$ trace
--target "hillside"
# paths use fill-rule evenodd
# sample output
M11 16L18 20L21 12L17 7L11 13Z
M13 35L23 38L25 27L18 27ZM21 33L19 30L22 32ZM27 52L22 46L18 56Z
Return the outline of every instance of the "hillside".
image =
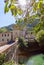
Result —
M5 26L0 28L0 33L3 32L12 31L13 29L13 25L15 24L10 24L12 25Z
M19 28L16 24L13 24L0 28L0 33L3 32L11 31L16 29L20 29ZM35 19L34 22L30 23L32 24L28 24L27 23L26 28L28 28L32 29L34 25L35 26L37 23L38 25L39 19Z

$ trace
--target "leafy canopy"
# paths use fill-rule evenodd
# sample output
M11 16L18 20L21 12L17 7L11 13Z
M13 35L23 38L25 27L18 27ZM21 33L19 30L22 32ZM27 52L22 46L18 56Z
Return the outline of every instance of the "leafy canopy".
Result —
M28 2L27 4L27 0L26 1L26 5L23 6L27 6L22 10L22 8L18 2L20 0L6 0L4 1L5 3L4 11L5 13L8 12L10 10L13 16L16 16L18 13L19 15L23 14L22 16L26 15L24 16L28 18L30 13L31 13L31 11L35 12L33 13L39 12L40 14L44 14L44 5L43 0L38 0L38 2L35 0L30 0L29 4ZM27 5L28 3L28 7ZM22 2L22 4L23 4L23 3ZM24 13L24 12L25 12L26 13ZM33 14L31 14L31 15L32 15Z
M25 5L23 7L18 3L19 2L19 0L5 0L4 2L5 2L4 12L7 13L8 11L11 11L12 14L12 16L16 17L16 19L17 20L16 23L18 23L17 25L19 26L19 23L23 22L21 20L23 20L24 21L24 25L23 26L26 25L27 23L33 22L33 19L35 19L36 17L39 17L40 18L40 21L44 21L44 2L43 2L44 0L29 0L29 2L26 0L26 5ZM21 17L20 17L20 21L19 18L17 17L17 15L20 15ZM39 27L42 25L39 25L39 27L36 29L39 30ZM37 27L38 25L36 26ZM23 3L22 3L23 4ZM17 19L18 19L18 20Z
M44 43L44 30L40 30L37 34L36 36L36 40L39 42L40 42Z

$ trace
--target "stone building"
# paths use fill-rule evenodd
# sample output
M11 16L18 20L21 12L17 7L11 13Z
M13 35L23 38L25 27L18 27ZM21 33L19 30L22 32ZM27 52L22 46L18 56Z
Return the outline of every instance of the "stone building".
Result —
M11 32L12 38L13 41L14 39L15 41L16 37L19 37L20 33L20 30L14 30Z
M6 43L11 40L11 32L3 32L5 33L0 33L0 45L4 45Z
M3 45L9 42L10 41L15 41L16 38L19 37L25 36L25 31L23 30L14 30L10 32L4 32L0 33L0 45Z
M12 37L14 38L12 38L14 41L16 37L22 37L23 36L24 38L25 34L25 31L23 30L13 30L12 33Z

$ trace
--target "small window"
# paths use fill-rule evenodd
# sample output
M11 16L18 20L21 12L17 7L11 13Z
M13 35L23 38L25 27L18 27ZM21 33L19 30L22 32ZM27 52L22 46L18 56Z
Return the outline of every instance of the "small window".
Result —
M9 37L9 34L8 35Z
M2 36L3 38L3 33Z
M4 41L4 39L1 40Z
M9 39L6 40L9 41Z
M6 38L6 33L5 36Z

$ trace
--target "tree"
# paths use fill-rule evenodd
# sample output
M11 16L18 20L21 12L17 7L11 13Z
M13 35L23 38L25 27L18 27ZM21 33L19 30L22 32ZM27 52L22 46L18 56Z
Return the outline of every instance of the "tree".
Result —
M7 32L7 30L4 26L4 28L0 28L0 33L5 32Z
M37 33L36 38L36 39L41 45L44 44L44 30L41 30Z
M18 0L7 0L3 1L5 2L4 12L6 13L10 10L13 16L16 17L16 21L17 19L19 20L15 22L18 23L18 27L19 25L22 21L18 19L20 18L17 18L17 15L20 15L21 16L21 20L22 18L24 22L24 26L29 23L34 21L32 20L35 19L37 17L41 18L40 19L40 21L44 21L44 4L43 0L37 0L39 1L33 0L29 0L30 2L27 1L27 0L25 1L29 3L26 3L26 5L24 5L25 7L23 10L22 8L18 2ZM20 23L20 21L21 21L21 22ZM23 27L23 26L22 25L22 27ZM39 28L39 27L38 26L38 28ZM38 29L37 28L37 30L38 30Z
M12 15L16 16L17 14L21 15L25 14L25 17L29 18L28 17L29 15L32 10L33 10L32 14L33 12L36 13L36 12L41 15L42 14L44 14L44 7L43 0L39 0L37 3L36 0L30 0L30 2L29 2L27 7L27 2L25 6L26 6L25 10L22 10L22 8L19 4L17 0L5 0L4 3L5 1L5 6L4 11L5 13L9 11L10 10L12 14ZM15 5L16 3L17 1L17 6ZM27 1L28 0L26 0L26 1ZM24 12L25 12L25 13L24 14Z
M41 17L38 22L38 24L35 24L37 25L33 27L33 29L36 33L40 31L40 30L44 30L44 18L42 17Z

